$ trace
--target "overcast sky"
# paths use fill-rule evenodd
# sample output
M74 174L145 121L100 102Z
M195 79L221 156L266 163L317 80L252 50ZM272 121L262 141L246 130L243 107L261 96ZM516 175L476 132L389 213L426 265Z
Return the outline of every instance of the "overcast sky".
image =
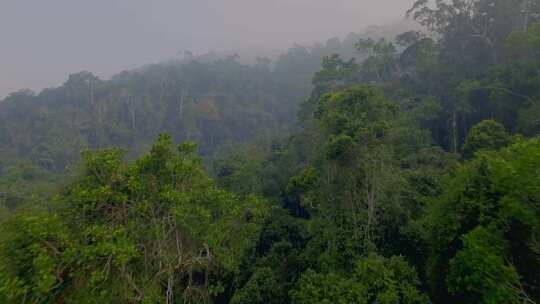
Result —
M362 30L365 26L390 22L403 17L412 0L0 0L0 98L20 88L38 89L62 84L70 73L87 70L106 78L117 72L149 63L173 58L177 52L187 50L199 53L212 50L267 49L285 48L296 42L305 44L337 36L343 37L349 32Z

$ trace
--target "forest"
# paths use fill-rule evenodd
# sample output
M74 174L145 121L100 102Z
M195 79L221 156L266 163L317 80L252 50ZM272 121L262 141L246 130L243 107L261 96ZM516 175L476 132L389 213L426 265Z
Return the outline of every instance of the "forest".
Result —
M0 101L0 303L80 303L351 304L531 304L540 303L540 0L417 0L405 14L414 26L381 27L308 46L295 45L274 60L262 56L246 64L237 55L187 55L180 59L124 71L105 81L86 71L71 75L63 85L36 93L22 89Z

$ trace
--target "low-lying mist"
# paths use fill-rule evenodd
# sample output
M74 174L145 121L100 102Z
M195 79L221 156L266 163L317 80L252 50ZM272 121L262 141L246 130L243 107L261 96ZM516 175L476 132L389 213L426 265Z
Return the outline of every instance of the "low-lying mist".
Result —
M295 43L309 45L336 36L344 38L349 32L360 32L370 25L381 25L402 19L404 11L412 4L412 0L278 0L274 1L232 0L228 1L206 0L114 0L76 1L70 0L30 1L3 0L0 12L0 98L22 88L37 90L47 87L60 85L70 73L87 70L105 79L123 70L154 62L168 60L187 50L197 54L211 52L235 52L248 59L258 56L276 56Z

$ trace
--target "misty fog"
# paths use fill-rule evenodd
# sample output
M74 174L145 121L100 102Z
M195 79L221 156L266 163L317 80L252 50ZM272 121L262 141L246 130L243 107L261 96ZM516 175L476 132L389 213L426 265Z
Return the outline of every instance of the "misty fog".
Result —
M90 1L74 0L2 0L0 4L0 98L21 88L39 90L46 87L60 85L70 73L87 70L105 78L123 70L158 61L166 60L185 50L200 53L211 51L240 51L266 54L283 50L295 43L306 44L325 40L334 36L343 37L349 32L360 31L367 26L387 23L403 18L403 12L410 7L412 0L185 0L97 0Z

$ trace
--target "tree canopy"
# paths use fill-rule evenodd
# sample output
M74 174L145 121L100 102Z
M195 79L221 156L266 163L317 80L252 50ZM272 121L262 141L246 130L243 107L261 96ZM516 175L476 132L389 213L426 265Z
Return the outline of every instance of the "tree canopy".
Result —
M335 39L309 47L295 46L274 61L259 57L254 64L240 63L236 56L157 64L118 74L106 82L87 72L71 75L64 85L35 94L23 89L0 102L0 303L269 303L448 304L463 303L496 304L540 303L540 0L417 0L407 14L422 27L393 36L351 34L344 40Z

